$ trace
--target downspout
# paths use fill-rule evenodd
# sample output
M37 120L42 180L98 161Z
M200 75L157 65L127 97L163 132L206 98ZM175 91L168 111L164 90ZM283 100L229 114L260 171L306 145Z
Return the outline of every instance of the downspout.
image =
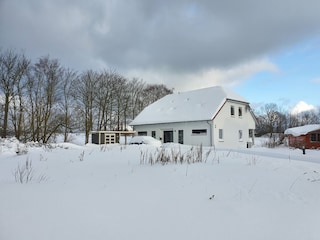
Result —
M212 141L213 137L212 139L212 126L211 122L213 121L207 121L207 124L211 127L209 128L210 130L210 146L213 146Z

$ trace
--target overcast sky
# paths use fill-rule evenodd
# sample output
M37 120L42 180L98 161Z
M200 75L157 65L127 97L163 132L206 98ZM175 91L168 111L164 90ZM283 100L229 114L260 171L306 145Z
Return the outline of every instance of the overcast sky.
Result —
M162 83L178 91L182 91L218 85L232 88L257 106L264 103L274 102L290 108L299 104L305 108L320 105L320 0L270 0L266 1L252 0L209 0L205 1L163 0L159 1L143 0L14 0L0 0L0 47L24 50L27 56L33 59L46 55L59 59L64 66L80 71L91 69L114 69L128 78L137 77L148 83Z

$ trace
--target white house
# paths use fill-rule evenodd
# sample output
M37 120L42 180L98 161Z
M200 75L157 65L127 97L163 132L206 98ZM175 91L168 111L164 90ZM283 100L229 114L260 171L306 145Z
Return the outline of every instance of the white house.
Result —
M223 87L217 86L187 92L172 94L166 96L145 108L130 124L139 135L151 136L160 140L164 143L171 142L192 145L214 146L218 147L227 148L250 147L254 142L255 118L250 108L248 101L239 95Z

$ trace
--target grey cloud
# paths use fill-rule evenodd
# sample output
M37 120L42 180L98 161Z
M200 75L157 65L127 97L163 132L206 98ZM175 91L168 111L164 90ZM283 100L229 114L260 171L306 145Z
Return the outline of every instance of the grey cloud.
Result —
M316 35L320 33L320 15L318 11L320 4L318 0L311 0L255 1L251 0L233 1L228 0L222 1L217 0L207 1L171 1L167 0L159 1L142 0L130 1L104 1L95 0L91 1L43 0L16 1L2 0L0 4L0 29L1 33L0 46L12 46L43 54L49 54L64 59L80 69L89 64L94 64L95 59L104 62L106 66L122 70L133 69L166 69L179 72L189 72L211 67L227 67L256 58Z

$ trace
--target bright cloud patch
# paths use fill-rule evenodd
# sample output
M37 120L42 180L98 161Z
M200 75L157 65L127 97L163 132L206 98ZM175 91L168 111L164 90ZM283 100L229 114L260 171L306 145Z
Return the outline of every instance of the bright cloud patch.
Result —
M158 71L142 70L136 70L128 72L126 75L130 77L140 76L149 82L158 83L163 83L170 87L174 87L176 91L187 91L195 89L210 87L220 85L228 87L233 86L239 83L252 75L263 71L274 72L278 71L278 67L268 59L261 59L256 61L246 62L246 63L229 68L212 68L204 69L200 71L190 73L180 72L179 73L175 72L175 73L162 69L161 71L157 70Z
M220 69L214 68L204 72L200 77L202 83L206 85L203 87L208 87L214 85L222 85L233 86L252 75L262 71L267 71L274 72L279 70L276 65L270 61L266 59L262 59L260 60L245 63L232 68L226 69Z
M301 101L295 105L292 109L291 112L292 114L296 114L306 111L315 110L315 106L314 106L303 101Z

